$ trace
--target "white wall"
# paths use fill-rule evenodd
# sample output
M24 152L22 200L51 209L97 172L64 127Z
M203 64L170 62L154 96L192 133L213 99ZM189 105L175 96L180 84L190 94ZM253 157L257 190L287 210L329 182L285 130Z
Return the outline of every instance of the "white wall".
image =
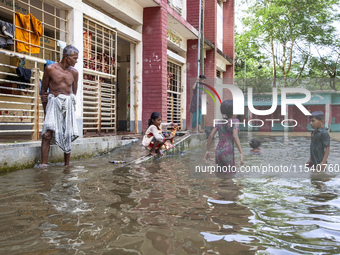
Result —
M142 42L135 44L130 43L130 89L130 106L131 104L130 113L130 130L136 132L134 124L132 122L136 121L135 115L135 111L137 108L137 114L138 132L140 133L142 130L142 73ZM135 96L137 93L137 99Z
M73 45L79 49L79 58L76 67L79 73L79 77L76 112L76 117L81 123L80 132L78 133L82 134L82 119L83 111L82 113L83 101L83 73L82 69L83 65L83 16L84 14L118 31L119 34L137 43L136 50L133 43L130 47L134 49L131 53L130 60L131 75L130 79L131 93L131 99L130 103L131 107L131 120L135 120L134 103L135 105L134 96L135 76L138 89L138 121L141 121L142 117L142 69L142 62L140 61L142 58L142 42L141 44L142 36L140 26L135 26L136 30L132 29L125 25L109 17L95 9L85 4L80 0L53 0L58 6L62 6L69 11L68 12L69 39L68 43ZM114 0L110 1L105 1L110 3L120 10L128 9L131 3L134 4L135 2L131 0L127 1L123 0ZM143 10L138 4L134 12L128 11L128 15L135 15L137 20L141 18L143 14ZM134 53L138 61L134 64Z

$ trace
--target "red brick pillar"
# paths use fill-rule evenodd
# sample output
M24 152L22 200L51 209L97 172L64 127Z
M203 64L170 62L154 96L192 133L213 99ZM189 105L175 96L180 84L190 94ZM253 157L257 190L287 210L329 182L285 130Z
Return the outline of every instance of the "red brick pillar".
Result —
M197 39L193 40L188 40L187 43L187 111L186 117L187 129L191 130L192 126L192 114L190 111L190 106L193 94L192 86L196 79L198 75L198 40ZM187 0L187 21L195 28L199 31L199 10L200 0Z
M206 51L206 56L204 66L205 64L205 76L207 77L207 81L209 85L214 86L214 81L216 77L216 47L215 49L209 50ZM205 117L205 125L206 127L213 126L213 120L215 117L215 110L220 111L219 107L216 108L214 102L210 96L207 96L207 104L208 102L207 109L207 113Z
M147 128L147 123L152 112L156 111L162 113L162 121L166 123L167 115L167 15L166 8L154 7L144 8L143 15L143 29L142 33L143 47L143 88L142 125L142 129L144 132Z
M234 56L235 46L234 48L235 42L234 37L235 17L234 4L234 0L229 0L223 3L223 52L229 57L233 60L233 65L227 65L226 68L226 72L223 73L223 78L234 78Z
M216 47L217 35L217 0L205 0L204 9L204 34L205 38L215 45L215 49L207 50L206 53L206 57L204 61L204 73L207 78L210 85L214 85L213 81L216 77L216 57L217 51ZM205 127L213 126L213 120L215 116L216 107L212 99L208 95L207 100L208 105L207 110L207 114L205 117ZM219 107L217 109L219 112Z
M205 38L209 40L211 42L216 45L217 35L217 1L215 0L205 0L204 9L204 34Z
M198 30L199 28L199 0L187 0L187 20L192 26Z
M192 126L192 114L190 111L190 107L191 101L193 94L192 85L193 87L193 82L195 82L197 76L198 62L198 40L196 39L194 40L187 40L187 92L186 117L187 129L190 130Z

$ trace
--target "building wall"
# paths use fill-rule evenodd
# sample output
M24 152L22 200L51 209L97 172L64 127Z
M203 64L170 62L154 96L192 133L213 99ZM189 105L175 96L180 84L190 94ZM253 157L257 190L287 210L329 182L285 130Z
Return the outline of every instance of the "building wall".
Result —
M187 68L186 73L187 77L186 88L187 93L186 102L186 111L187 129L191 129L192 125L192 114L190 111L190 106L193 94L192 86L196 79L197 75L198 61L197 62L198 50L198 40L188 40L187 43Z
M249 119L245 115L246 123L251 119L260 119L264 121L265 125L262 127L253 127L248 130L252 131L257 131L261 132L268 131L280 131L303 132L312 131L311 125L309 124L310 120L310 116L305 114L295 105L286 105L288 115L283 116L281 112L281 96L279 93L278 98L278 104L276 110L270 115L261 116L249 113ZM302 105L311 113L315 111L321 111L325 113L325 121L324 126L332 132L340 132L340 104L339 106L340 96L337 92L317 91L315 92L311 92L311 99ZM255 108L261 110L272 108L272 102L271 95L253 95L253 103ZM301 94L292 94L287 98L292 99L302 99ZM281 121L290 119L295 121L284 122L284 126L293 126L285 128L281 125ZM266 121L266 119L274 119L274 126L271 128L271 121ZM242 128L242 130L247 130L247 128ZM247 108L247 102L246 104L246 110ZM296 123L297 125L293 127Z
M156 7L151 7L149 8L144 8L143 19L143 98L143 103L142 118L143 120L142 127L143 132L148 128L147 121L150 117L152 112L160 112L164 120L166 120L167 112L167 85L167 13L164 8Z
M186 90L187 94L186 99L186 117L187 129L191 130L192 124L192 114L190 111L190 106L193 94L192 86L195 81L197 76L198 64L198 39L192 39L187 41L187 52L186 56L187 60L186 78ZM199 0L187 0L187 20L195 29L199 30Z
M216 0L205 0L204 7L204 37L216 46L211 49L205 49L204 68L204 74L208 79L212 79L216 78L217 62L217 2ZM234 0L230 1L223 2L223 47L222 52L232 59L234 58ZM187 125L189 129L191 126L192 114L189 112L191 99L193 91L191 81L197 77L197 40L188 40L187 53ZM187 20L198 30L199 18L199 0L187 0ZM214 117L219 114L214 107L207 107L207 113L205 117L205 126L212 126ZM223 78L234 78L234 65L227 65L223 74ZM229 99L232 94L228 91L223 89L223 99ZM208 106L214 105L213 100L208 96L207 98ZM233 84L233 82L228 80L228 84ZM211 85L215 82L208 82Z
M340 105L331 105L331 118L330 127L332 132L340 132Z
M139 42L135 44L130 44L130 61L131 65L130 80L130 129L131 132L136 132L140 133L142 130L142 105L143 101L142 94L143 87L142 80L142 70L143 62L141 61L142 57L142 42Z
M204 9L204 34L205 38L214 44L217 45L216 41L217 39L217 1L215 0L205 0Z
M83 37L83 13L81 10L73 8L68 14L69 24L68 22L69 27L68 31L69 31L69 43L76 47L79 51L78 62L75 67L79 71L78 89L76 97L76 117L78 129L78 132L81 138L83 135L83 96L83 69L82 71L83 63L83 41L78 39Z
M224 27L223 36L223 51L226 55L232 59L233 63L233 65L228 65L226 66L226 70L223 74L223 78L234 78L234 63L235 41L235 36L234 32L235 22L235 15L234 4L235 6L234 0L229 0L223 3L223 25L224 23L223 29Z
M140 8L136 6L132 9L137 10L136 15L131 11L125 13L128 19L137 24L141 24L140 29L135 25L130 28L115 20L86 5L79 0L72 1L71 5L65 0L60 1L68 5L72 13L70 17L77 17L77 20L82 20L81 15L85 13L106 24L114 26L118 31L123 32L125 36L134 40L136 44L131 46L131 64L130 68L131 72L130 123L131 131L135 131L135 119L137 119L138 132L146 131L147 125L147 121L153 111L157 111L161 113L164 120L166 120L167 110L167 95L166 91L167 77L167 47L169 47L169 42L167 45L167 27L169 27L167 15L173 15L173 12L168 12L167 0L158 0L154 3L161 5L158 7L152 7ZM183 65L183 73L182 85L185 90L183 104L183 120L186 120L186 127L190 130L192 117L190 111L190 105L192 94L192 84L197 76L197 40L184 38L183 43L187 43L177 52L175 47L173 52L185 58L187 63ZM217 28L217 4L216 0L205 0L205 35L208 40L216 44ZM183 10L184 15L177 21L183 24L183 16L194 28L198 29L199 9L199 0L185 0ZM207 52L205 62L205 75L208 77L216 77L216 48ZM228 1L223 4L223 18L229 13L233 13L233 5ZM127 8L128 3L121 3L121 1L112 1L112 5L118 10ZM79 35L75 35L71 41L78 44L82 50L82 42L78 40ZM74 23L72 32L78 29L78 33L82 32L81 24ZM78 103L77 115L80 120L82 103ZM227 66L227 77L233 77L233 67L229 68L229 74ZM233 39L229 43L229 51L233 53ZM223 39L223 52L227 46L224 34ZM232 11L225 7L227 5L232 6ZM208 117L205 124L212 122ZM234 23L228 27L233 30ZM213 103L211 99L208 96L208 102ZM181 37L187 35L178 33ZM176 29L176 27L170 26L172 29ZM135 87L137 87L137 93L135 93ZM133 0L131 4L136 4ZM77 64L81 67L82 63Z
M204 74L207 78L211 79L216 77L216 65L217 43L217 1L213 0L206 0L204 7L204 37L216 46L212 49L206 51L206 57L204 60ZM213 120L215 117L215 107L207 107L207 114L205 117L205 126L213 126ZM209 97L207 97L207 102L209 106L214 104L213 100Z
M119 35L131 42L130 49L130 78L131 92L130 103L131 107L130 114L130 121L131 131L137 131L134 124L136 120L138 132L145 131L148 119L153 111L159 111L166 121L167 109L167 94L166 90L167 80L167 47L176 54L186 59L182 67L182 85L184 90L183 109L182 119L186 121L188 129L191 125L190 105L192 94L192 85L197 75L197 39L192 39L194 34L197 38L197 32L194 28L198 29L199 13L199 0L182 0L183 6L182 16L178 16L173 10L169 11L167 0L155 0L151 3L159 7L142 7L143 1L125 0L89 0L96 8L86 4L81 0L53 0L53 2L68 10L68 29L69 33L68 42L79 49L79 58L76 67L79 73L79 81L77 97L76 116L78 122L79 134L83 134L83 19L84 15L88 16L99 23L117 31ZM207 39L216 45L217 21L217 0L205 0L205 35ZM216 47L207 52L205 62L205 76L212 78L216 77ZM167 27L175 29L181 25L181 33L177 33L183 38L183 44L177 48L170 45L167 41ZM173 26L168 22L168 18L177 19ZM111 16L104 13L113 14ZM225 13L223 8L223 17Z
M117 30L119 34L124 36L125 38L135 42L135 43L132 47L133 48L132 55L133 61L130 61L130 78L131 94L130 101L130 105L132 105L130 113L131 118L130 121L131 131L136 131L134 123L137 115L138 132L141 132L141 128L140 124L142 119L142 113L141 108L142 99L141 94L142 93L137 93L138 97L136 102L134 95L135 86L137 86L139 92L143 91L141 78L142 74L142 44L141 46L142 36L140 26L134 24L134 29L125 25L120 22L85 4L80 0L69 1L63 0L57 1L68 9L69 31L69 44L76 46L79 50L79 57L77 65L75 66L79 73L78 91L77 96L76 114L79 130L79 134L82 134L82 116L83 96L82 98L83 71L82 69L83 65L83 42L78 38L83 38L83 15L86 15L99 22L113 29ZM138 24L143 20L141 20L143 9L133 1L130 1L129 5L120 1L112 1L110 4L119 10L123 8L131 8L135 11L125 13L127 19L134 23ZM95 4L100 5L99 0ZM135 109L137 110L137 114L135 114ZM123 14L118 14L118 16ZM137 105L140 107L135 107Z
M187 0L187 20L194 28L198 30L199 26L199 1L197 0Z

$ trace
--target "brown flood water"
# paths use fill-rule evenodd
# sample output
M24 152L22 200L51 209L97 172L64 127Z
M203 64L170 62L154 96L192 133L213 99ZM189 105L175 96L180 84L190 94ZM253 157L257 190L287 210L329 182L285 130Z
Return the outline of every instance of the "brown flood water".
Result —
M190 178L188 169L192 163L200 160L202 150L191 151L139 164L110 164L109 160L124 160L128 162L145 154L139 143L115 150L105 155L85 160L72 161L72 166L66 169L60 165L52 165L46 170L35 168L0 174L0 254L145 254L149 255L170 254L340 254L340 178L334 175L327 175L320 178L283 178L269 177L257 178L223 179L214 177L197 179ZM309 139L305 137L261 136L241 132L241 142L248 165L270 162L305 162L308 158ZM340 142L332 140L329 163L340 163ZM261 153L251 153L248 144L249 140L255 137L262 141Z

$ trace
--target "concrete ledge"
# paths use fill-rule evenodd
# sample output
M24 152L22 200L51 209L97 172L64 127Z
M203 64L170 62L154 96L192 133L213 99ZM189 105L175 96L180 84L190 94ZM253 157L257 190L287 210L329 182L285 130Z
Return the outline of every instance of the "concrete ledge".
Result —
M33 167L37 164L41 163L41 141L29 141L31 142L19 143L12 143L0 144L0 172L23 169ZM103 137L79 138L74 142L72 144L71 160L82 158L87 158L106 153L116 148L138 141L140 139L135 139L121 140L121 136L105 136ZM53 163L62 162L64 161L64 152L56 145L52 145L49 154L49 162Z

